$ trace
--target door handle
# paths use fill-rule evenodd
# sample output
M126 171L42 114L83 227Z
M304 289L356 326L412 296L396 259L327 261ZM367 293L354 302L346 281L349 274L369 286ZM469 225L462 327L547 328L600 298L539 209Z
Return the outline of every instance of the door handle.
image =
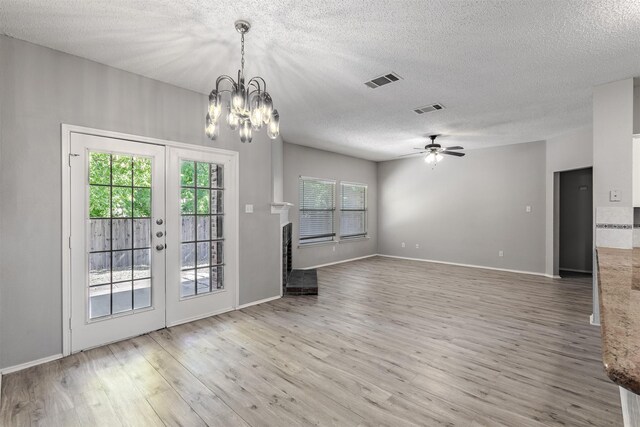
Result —
M161 251L166 248L166 244L160 244L156 245L156 251Z

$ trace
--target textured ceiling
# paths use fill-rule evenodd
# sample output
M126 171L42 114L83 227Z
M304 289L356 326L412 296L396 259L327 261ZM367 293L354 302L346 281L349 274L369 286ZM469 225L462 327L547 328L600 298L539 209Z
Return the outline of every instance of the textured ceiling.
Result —
M209 93L218 74L235 74L239 65L239 36L232 27L235 19L247 19L254 25L246 40L247 75L261 74L265 78L281 116L281 130L284 140L375 160L390 159L424 143L424 135L438 132L447 136L440 142L473 148L538 140L590 124L592 86L640 74L640 1L539 0L519 1L332 0L320 1L252 0L248 1L186 0L127 1L121 0L0 0L0 33L36 43L199 92ZM362 83L392 70L404 80L372 91ZM410 110L436 101L448 109L419 116Z

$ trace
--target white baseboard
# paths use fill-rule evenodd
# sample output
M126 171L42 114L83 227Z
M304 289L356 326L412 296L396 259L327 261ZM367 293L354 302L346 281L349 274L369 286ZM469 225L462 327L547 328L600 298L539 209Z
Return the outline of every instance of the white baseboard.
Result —
M252 306L264 303L275 300L281 298L281 295L271 297L260 300L255 301L238 306L238 310L246 308Z
M589 318L589 321L591 325L596 326L600 326L600 323L595 323L594 321L594 317L592 313Z
M399 259L433 263L442 264L465 267L483 269L506 272L539 276L551 278L560 278L557 276L549 275L545 273L526 271L500 268L484 266L451 262L437 260L433 260L418 258L414 258L398 256L382 254L377 254L378 256Z
M0 375L4 375L23 370L31 367L49 362L60 359L63 357L62 353L58 354L39 359L33 361L27 362L9 367L0 370Z
M317 265L301 268L301 270L308 270L329 266L344 263L359 260L368 258L376 256L378 256L378 254L371 254L369 255L347 259L318 265Z

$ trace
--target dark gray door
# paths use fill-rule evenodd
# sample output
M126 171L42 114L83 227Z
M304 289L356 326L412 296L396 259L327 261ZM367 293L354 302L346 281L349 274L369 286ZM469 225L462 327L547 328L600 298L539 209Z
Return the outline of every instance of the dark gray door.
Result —
M560 173L560 213L559 270L587 273L592 273L592 218L593 214L592 199L592 168L587 168Z

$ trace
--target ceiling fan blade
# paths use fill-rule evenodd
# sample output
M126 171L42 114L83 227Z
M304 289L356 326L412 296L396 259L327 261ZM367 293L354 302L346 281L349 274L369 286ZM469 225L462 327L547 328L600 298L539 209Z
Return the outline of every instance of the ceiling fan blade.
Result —
M424 150L424 147L415 147L412 149L417 150Z
M460 150L464 149L463 147L459 146L453 146L451 147L446 147L445 150Z
M439 153L441 154L450 155L460 157L465 156L465 153L453 152L447 151L443 151Z
M420 151L422 152L411 153L398 156L399 157L403 157L417 155L425 153L427 151Z

